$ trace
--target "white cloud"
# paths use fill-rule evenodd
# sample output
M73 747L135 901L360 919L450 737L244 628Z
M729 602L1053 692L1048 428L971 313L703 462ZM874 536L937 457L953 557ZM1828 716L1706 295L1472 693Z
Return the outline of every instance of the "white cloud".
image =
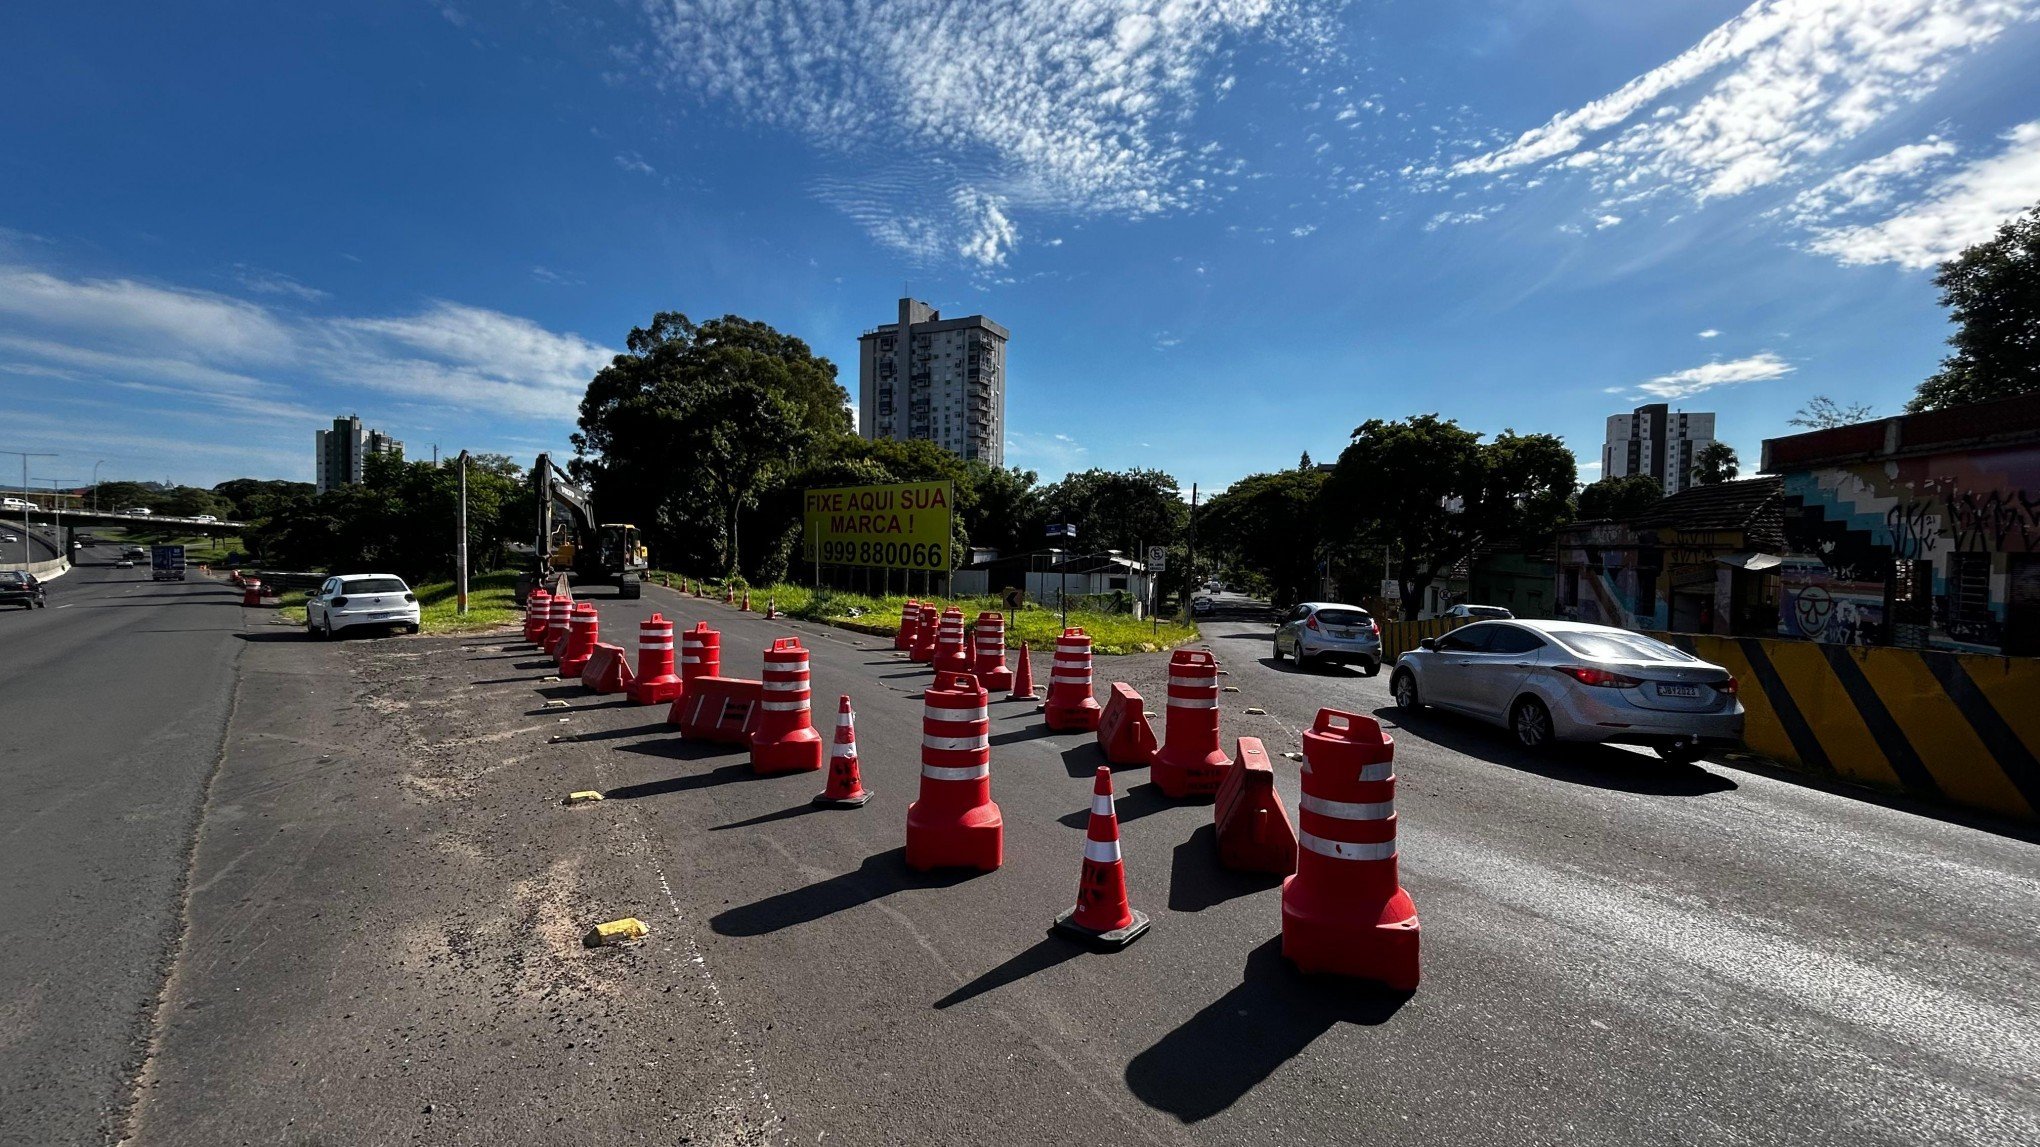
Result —
M1701 339L1712 339L1720 336L1722 332L1717 329L1712 328L1708 328L1697 333L1697 337Z
M1877 222L1845 226L1816 226L1809 250L1832 256L1846 266L1890 262L1912 270L1929 267L1957 255L1963 248L1989 238L2003 221L2032 207L2040 198L2040 119L2017 126L2004 136L2005 146L1997 153L1951 172L1897 212ZM1830 210L1830 216L1850 206L1882 202L1882 192L1842 189L1835 191L1836 202L1846 193L1851 199Z
M207 361L261 362L277 360L288 351L292 339L282 323L259 305L211 293L146 284L127 279L67 279L29 267L0 265L0 313L83 334L98 344L114 349L167 345Z
M983 194L972 188L962 187L957 189L953 197L959 216L967 221L967 231L959 245L957 253L980 268L987 269L1005 265L1007 253L1018 243L1019 231L1003 212L1004 201L996 196Z
M1231 38L1262 33L1295 52L1320 49L1326 32L1310 15L1335 0L1116 0L1070 4L1060 0L1014 0L962 10L944 0L877 0L820 4L795 0L645 0L664 78L753 121L789 131L853 164L855 173L827 181L817 194L859 222L880 242L916 259L961 257L984 268L1011 247L975 200L989 196L1009 225L1016 209L1140 217L1185 207L1211 193L1195 184L1206 164L1182 133L1182 119L1200 100L1231 85L1205 76ZM923 157L909 165L873 165L877 150Z
M234 267L234 277L245 287L258 293L289 296L306 302L316 302L328 297L326 292L308 286L285 274L263 270L246 264L236 263Z
M1937 87L1964 54L1991 42L2034 11L2034 0L1760 0L1677 56L1599 99L1556 116L1502 147L1460 160L1450 167L1455 176L1484 175L1519 168L1580 168L1604 191L1636 199L1670 188L1699 201L1736 195L1784 179Z
M1316 224L1305 224L1293 228L1289 231L1292 237L1299 238L1307 237L1317 230Z
M1595 230L1600 230L1619 225L1623 222L1623 217L1612 214L1604 214L1596 217L1594 221Z
M620 169L633 174L650 175L655 174L655 169L635 153L618 153L613 158L615 163Z
M1905 145L1863 163L1856 164L1799 193L1783 211L1800 226L1817 226L1844 214L1885 204L1897 193L1900 185L1919 177L1923 173L1941 166L1959 150L1955 144L1938 136L1930 136L1919 143Z
M453 405L538 418L567 418L573 415L592 375L608 363L614 353L576 335L554 333L525 318L442 300L415 315L398 318L340 320L330 325L317 356L323 369L333 377L391 392Z
M1775 379L1793 372L1796 368L1769 351L1725 362L1718 361L1655 377L1632 388L1641 395L1662 400L1682 399L1722 386Z

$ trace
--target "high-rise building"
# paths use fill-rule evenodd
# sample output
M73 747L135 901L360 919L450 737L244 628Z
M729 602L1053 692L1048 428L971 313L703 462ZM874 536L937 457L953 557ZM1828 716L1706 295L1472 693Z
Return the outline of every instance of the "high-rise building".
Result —
M378 430L365 428L357 415L334 419L331 430L322 429L315 432L315 483L317 492L321 494L343 485L358 484L363 481L365 460L369 455L391 455L401 458L403 447L401 442Z
M1645 474L1657 479L1668 496L1694 485L1692 474L1697 453L1715 441L1715 414L1671 412L1667 404L1653 403L1636 408L1631 414L1608 417L1601 472L1603 478Z
M924 301L900 298L897 321L864 333L860 339L859 374L859 432L867 439L928 440L961 457L1003 468L1005 365L1008 330L981 315L946 320Z

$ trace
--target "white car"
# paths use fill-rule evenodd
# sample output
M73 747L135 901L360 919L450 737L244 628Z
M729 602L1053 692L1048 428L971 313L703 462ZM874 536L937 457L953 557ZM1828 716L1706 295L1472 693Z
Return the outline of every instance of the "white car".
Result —
M1511 610L1497 606L1464 603L1454 605L1439 616L1444 618L1482 620L1507 620L1515 618Z
M348 628L404 629L414 634L420 631L420 607L414 594L400 577L387 574L361 574L330 577L308 598L306 604L306 629L313 636L329 638Z
M195 517L192 521L199 523L216 524L219 520L216 516L209 514L202 514Z
M134 506L121 509L119 514L130 516L153 516L153 510L147 507Z

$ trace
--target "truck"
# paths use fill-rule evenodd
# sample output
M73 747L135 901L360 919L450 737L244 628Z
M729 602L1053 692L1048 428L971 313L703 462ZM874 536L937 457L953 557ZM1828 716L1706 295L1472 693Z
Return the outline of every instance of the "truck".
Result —
M160 544L151 546L150 553L152 576L153 581L185 580L186 562L185 547L180 544Z
M597 522L589 493L553 462L549 454L539 455L532 472L538 510L534 570L519 576L514 597L521 607L534 587L553 584L559 576L566 575L570 585L615 585L618 598L636 599L641 596L643 576L649 568L648 551L635 524Z

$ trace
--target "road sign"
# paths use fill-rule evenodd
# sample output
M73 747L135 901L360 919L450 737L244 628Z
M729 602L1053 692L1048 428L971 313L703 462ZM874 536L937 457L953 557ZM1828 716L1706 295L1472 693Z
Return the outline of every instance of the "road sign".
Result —
M1051 537L1062 537L1074 540L1078 534L1073 523L1051 523L1046 526L1046 536Z
M877 486L807 490L804 497L805 556L808 561L829 564L945 572L951 569L953 484L942 481Z
M1148 547L1146 564L1150 572L1165 572L1167 565L1167 548L1157 545Z

